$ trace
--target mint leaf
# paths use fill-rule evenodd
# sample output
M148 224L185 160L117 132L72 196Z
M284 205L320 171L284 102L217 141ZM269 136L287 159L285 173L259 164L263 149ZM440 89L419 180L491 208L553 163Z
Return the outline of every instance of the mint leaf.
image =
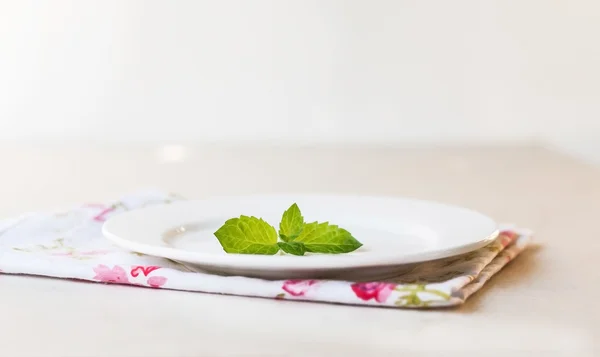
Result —
M280 224L279 235L281 239L285 242L289 242L294 240L301 232L303 228L304 223L304 219L298 206L295 202L284 213L281 220Z
M243 215L238 218L229 219L214 233L226 253L275 255L280 249L289 254L303 256L306 252L335 254L348 253L354 251L362 246L348 231L335 225L331 225L327 222L322 223L316 222L306 224L298 206L295 202L283 214L279 227L279 232L261 218ZM278 243L278 234L281 239Z
M304 243L307 252L336 254L352 252L363 245L357 240L347 231L335 225L331 225L327 222L322 223L314 222L303 225L304 227L301 233L294 241Z
M274 227L273 227L263 220L255 217L243 216L243 215L238 218L233 218L226 221L227 222L214 233L226 253L275 255L279 250L277 243L277 233Z
M297 242L277 242L278 246L285 252L289 254L303 256L306 251L306 249L303 243Z

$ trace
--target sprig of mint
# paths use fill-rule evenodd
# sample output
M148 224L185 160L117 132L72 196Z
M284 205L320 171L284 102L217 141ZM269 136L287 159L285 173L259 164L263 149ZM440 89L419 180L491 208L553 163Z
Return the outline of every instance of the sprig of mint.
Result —
M334 254L349 253L359 248L363 245L346 230L326 222L321 223L317 222L305 223L298 205L294 202L283 214L279 227L279 241L276 229L260 218L242 215L238 218L229 219L214 233L226 253L274 255L281 250L289 254L303 256L306 252L317 253Z

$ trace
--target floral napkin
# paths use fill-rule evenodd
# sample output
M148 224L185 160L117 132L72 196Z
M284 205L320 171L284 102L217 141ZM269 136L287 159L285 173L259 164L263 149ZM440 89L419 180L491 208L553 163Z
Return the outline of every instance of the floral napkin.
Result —
M531 233L525 230L510 228L504 229L496 240L483 248L463 255L414 265L409 270L382 281L362 282L331 280L295 280L273 281L242 277L228 277L193 271L185 266L166 259L144 255L119 248L104 238L101 232L102 223L110 216L129 210L153 204L163 204L181 199L158 191L131 194L112 204L85 204L60 213L32 213L15 219L0 221L0 272L7 274L26 274L96 282L133 285L143 287L293 300L303 300L345 304L398 307L435 307L461 304L487 281L526 248L531 240Z

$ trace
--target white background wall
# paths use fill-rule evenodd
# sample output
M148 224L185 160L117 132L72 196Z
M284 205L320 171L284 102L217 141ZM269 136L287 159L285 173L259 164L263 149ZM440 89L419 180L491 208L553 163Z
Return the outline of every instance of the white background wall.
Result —
M0 0L0 140L80 139L105 141L163 141L174 142L227 140L331 141L407 143L552 141L572 150L600 154L600 91L600 2L596 0L549 1L507 0L431 1L415 0L189 1Z

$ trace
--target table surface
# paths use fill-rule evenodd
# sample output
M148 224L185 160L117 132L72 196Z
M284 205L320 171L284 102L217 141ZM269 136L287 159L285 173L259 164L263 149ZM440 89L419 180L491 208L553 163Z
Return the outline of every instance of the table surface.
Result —
M306 192L376 194L417 197L467 206L495 217L500 222L510 222L535 230L537 243L491 280L483 289L458 308L422 311L345 306L133 288L32 277L0 275L0 356L342 356L388 355L405 350L414 355L461 355L474 351L516 355L543 352L545 356L564 355L591 356L597 351L599 271L593 264L600 253L600 168L588 166L560 154L536 147L405 149L362 147L230 147L220 146L155 148L145 147L74 145L44 146L0 145L2 168L0 216L6 217L34 209L48 209L91 200L107 200L139 188L158 187L194 198L223 194Z

